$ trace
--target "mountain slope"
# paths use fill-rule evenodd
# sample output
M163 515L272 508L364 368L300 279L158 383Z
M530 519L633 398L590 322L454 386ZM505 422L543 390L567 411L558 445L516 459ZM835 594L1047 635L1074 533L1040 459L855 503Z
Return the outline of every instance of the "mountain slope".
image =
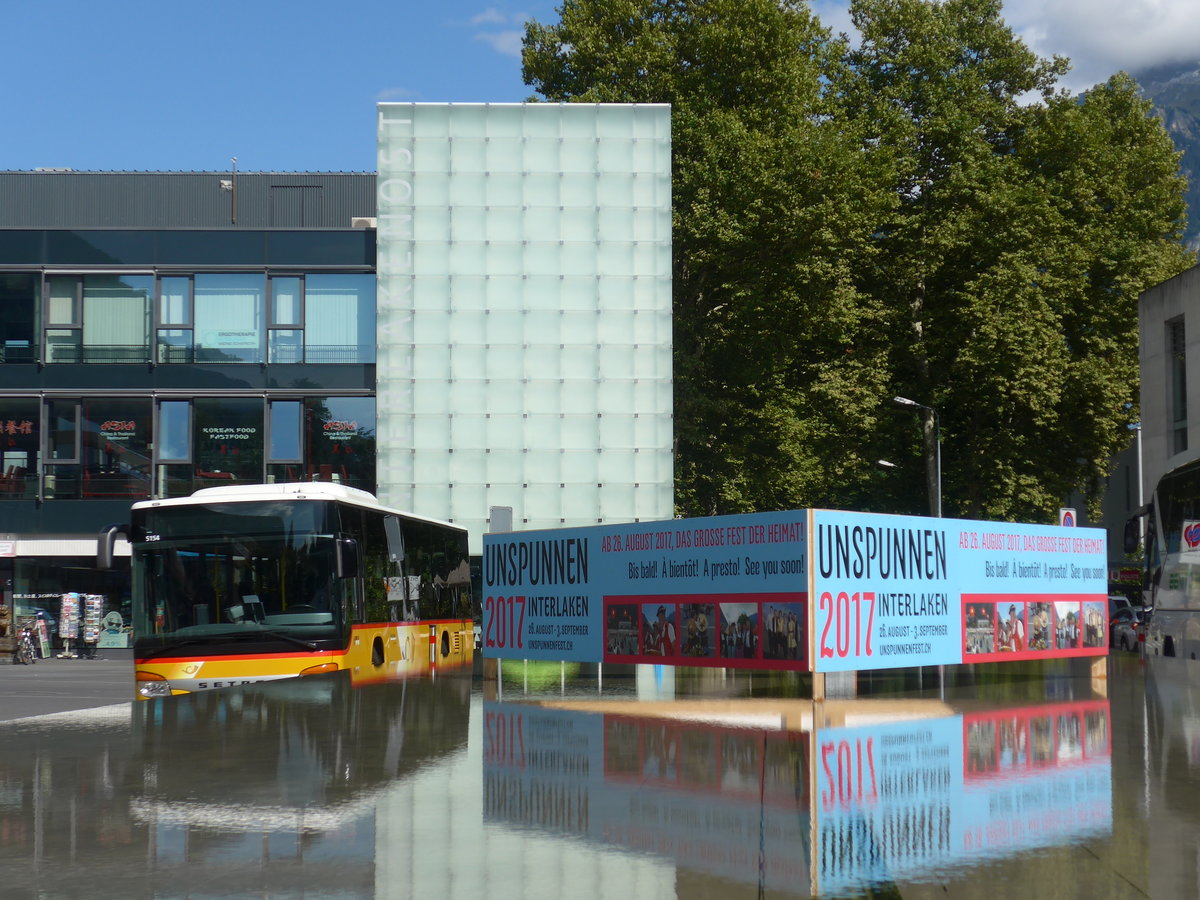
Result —
M1181 168L1188 179L1189 187L1186 196L1189 212L1184 241L1191 250L1200 249L1200 61L1159 66L1131 73L1166 125L1177 149L1182 151Z

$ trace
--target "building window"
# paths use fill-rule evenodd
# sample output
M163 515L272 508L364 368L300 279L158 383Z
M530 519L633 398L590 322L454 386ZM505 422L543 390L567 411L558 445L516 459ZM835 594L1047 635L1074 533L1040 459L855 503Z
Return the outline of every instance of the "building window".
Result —
M36 398L0 398L0 500L36 498L41 456L40 447L40 401Z
M192 492L191 441L191 404L187 401L162 401L158 404L157 431L156 437L158 466L156 472L155 495L159 497L187 496Z
M301 426L303 418L303 409L301 401L275 401L270 403L269 426L268 481L295 482L301 480L300 473L303 460Z
M154 290L154 277L147 275L56 275L47 277L47 299L45 313L46 361L52 363L143 363L149 361L150 305Z
M80 454L79 425L79 400L55 400L46 401L46 448L44 480L44 495L46 499L78 499L81 491L79 458Z
M154 276L89 275L83 278L83 309L82 332L83 361L90 363L144 363L149 361L150 316L155 285Z
M372 274L267 275L260 272L154 276L130 274L50 275L44 279L33 273L0 276L0 362L37 362L38 318L41 322L42 359L47 363L156 363L374 364L375 360L375 280Z
M375 491L375 465L376 445L375 430L376 406L374 397L322 397L305 399L305 459L307 480L341 483L371 492Z
M16 273L12 274L0 274L0 363L31 363L37 361L37 309L40 296L41 280L38 275L31 273Z
M159 278L158 323L155 360L160 363L191 363L195 360L193 347L192 286L190 277L171 276Z
M195 490L203 487L261 483L263 479L263 424L264 404L261 398L199 398L192 403L195 419L193 456L195 467Z
M81 287L81 279L77 276L53 276L47 278L47 293L44 320L46 324L45 335L45 358L48 363L77 363L81 361L81 349L82 339L79 295Z
M193 285L194 299L195 358L197 362L243 363L260 363L264 361L263 326L266 280L263 274L196 274Z
M305 361L311 363L347 363L370 364L375 362L375 279L373 275L337 274L309 275L306 279L305 310Z
M1167 335L1169 378L1169 407L1171 411L1171 421L1173 453L1180 453L1188 449L1187 420L1186 351L1184 321L1181 317L1167 322Z
M150 470L152 409L150 399L85 399L83 403L81 460L82 468L82 497L144 498L150 496Z

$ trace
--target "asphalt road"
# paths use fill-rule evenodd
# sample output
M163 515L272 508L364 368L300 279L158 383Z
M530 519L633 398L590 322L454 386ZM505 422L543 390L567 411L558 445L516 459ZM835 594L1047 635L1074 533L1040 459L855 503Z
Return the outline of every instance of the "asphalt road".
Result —
M117 658L107 657L100 651L98 660L44 658L31 665L10 665L0 661L0 721L133 702L133 665L131 657Z

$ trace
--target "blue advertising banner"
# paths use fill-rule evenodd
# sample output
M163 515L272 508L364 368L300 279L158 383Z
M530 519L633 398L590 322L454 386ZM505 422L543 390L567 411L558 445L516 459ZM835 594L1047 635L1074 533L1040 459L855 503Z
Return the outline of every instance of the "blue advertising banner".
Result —
M800 510L721 517L484 535L483 651L486 657L559 661L653 663L829 672L1039 658L1101 655L1107 652L1107 546L1103 530L821 510Z
M813 670L827 672L1034 658L1098 655L1106 653L1107 546L1104 530L815 510L813 530Z
M808 512L804 510L736 516L484 535L483 651L488 657L592 662L611 661L807 670L808 666Z

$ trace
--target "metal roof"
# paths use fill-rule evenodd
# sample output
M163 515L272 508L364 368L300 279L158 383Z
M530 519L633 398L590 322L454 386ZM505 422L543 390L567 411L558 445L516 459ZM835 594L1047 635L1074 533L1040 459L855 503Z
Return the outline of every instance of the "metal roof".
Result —
M322 228L350 228L354 219L376 216L375 173L253 172L81 172L60 170L0 171L0 228Z

